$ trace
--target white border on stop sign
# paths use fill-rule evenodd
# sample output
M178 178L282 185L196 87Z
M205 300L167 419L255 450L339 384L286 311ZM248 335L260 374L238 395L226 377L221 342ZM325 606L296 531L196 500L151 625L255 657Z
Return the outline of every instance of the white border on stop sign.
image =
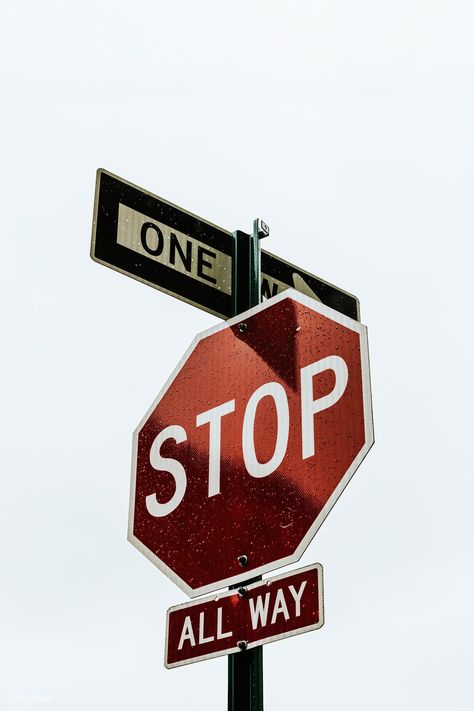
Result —
M182 590L191 598L222 589L285 566L298 562L332 508L374 443L374 438L367 331L366 326L293 289L289 288L283 292L236 316L196 335L185 353L133 433L132 466L129 512L128 541L141 552ZM248 569L236 575L193 589L137 538L133 535L134 517L138 434L186 362L198 343L205 338L237 324L286 298L290 298L340 324L360 334L365 442L360 451L307 532L293 554L256 568Z

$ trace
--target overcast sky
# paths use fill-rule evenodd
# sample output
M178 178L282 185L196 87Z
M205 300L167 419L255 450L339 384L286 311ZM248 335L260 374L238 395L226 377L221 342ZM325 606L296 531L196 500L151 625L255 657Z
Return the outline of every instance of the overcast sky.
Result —
M376 444L297 566L318 562L324 566L326 621L324 628L264 648L266 710L308 709L374 711L472 708L473 588L472 344L472 301L474 150L474 7L466 0L318 0L311 2L121 2L26 2L6 4L0 29L2 249L2 459L0 605L0 708L32 703L67 710L223 710L226 703L226 659L221 658L170 671L163 666L166 609L188 598L126 540L132 432L196 333L218 323L218 319L89 260L95 170L101 166L228 229L248 229L259 215L272 227L265 248L357 295L369 331Z

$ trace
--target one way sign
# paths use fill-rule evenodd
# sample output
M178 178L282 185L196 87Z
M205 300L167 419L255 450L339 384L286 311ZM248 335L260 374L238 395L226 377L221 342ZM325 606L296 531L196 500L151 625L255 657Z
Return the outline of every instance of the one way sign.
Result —
M100 168L97 172L91 252L92 259L100 263L220 317L226 319L231 318L232 276L232 237L231 233L175 205ZM263 299L272 297L289 287L312 297L354 319L359 320L359 305L356 297L262 249L261 254L261 291Z

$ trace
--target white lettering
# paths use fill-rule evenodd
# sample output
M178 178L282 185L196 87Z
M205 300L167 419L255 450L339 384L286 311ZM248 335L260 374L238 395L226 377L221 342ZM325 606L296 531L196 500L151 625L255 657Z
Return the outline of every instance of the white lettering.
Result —
M249 398L244 413L242 431L242 450L244 463L247 471L252 477L259 478L267 477L279 467L285 458L289 439L290 416L287 395L284 387L279 383L271 381L258 387ZM331 355L301 368L301 408L302 460L315 455L315 415L337 403L344 393L348 382L348 366L341 356ZM166 517L179 506L186 492L187 478L185 469L181 463L175 459L161 456L161 447L168 438L179 444L187 440L187 432L179 425L171 425L161 431L151 445L149 456L152 467L161 472L168 472L174 478L175 490L170 500L164 503L158 500L159 492L153 492L145 497L147 512L155 517ZM221 462L222 418L234 412L236 405L233 399L196 415L196 427L209 424L208 498L221 493ZM276 439L272 456L265 463L257 459L256 443L267 431L266 422L260 421L256 432L256 419L258 406L264 397L272 398L277 418ZM330 393L315 398L314 389L314 376L331 369L335 376L334 386ZM299 598L294 601L299 605Z
M295 617L299 617L301 613L301 598L307 583L305 579L301 585L297 593L293 585L289 585L289 590L292 595L295 602Z
M204 612L200 612L199 617L199 644L204 644L208 642L214 641L214 637L212 636L206 638L204 635L205 614Z
M242 439L243 456L247 470L252 476L257 478L266 477L278 468L286 454L289 432L289 413L288 402L285 390L281 384L274 382L269 382L259 387L252 395L248 401L244 416ZM277 434L274 452L269 461L261 464L256 457L254 435L255 419L257 407L261 399L267 396L273 397L277 414Z
M254 600L250 598L249 603L251 618L252 629L255 630L259 624L263 627L267 622L268 612L270 597L270 591L265 596L265 600L264 604L261 594Z
M227 638L232 636L232 631L227 632L223 632L222 627L222 609L220 606L217 610L217 633L216 637L218 640L221 639Z
M227 414L234 412L235 408L235 399L225 403L203 413L198 414L196 418L196 426L200 426L209 422L209 465L208 496L210 497L220 493L220 470L221 448L221 418Z
M192 627L191 620L190 616L186 616L183 627L180 639L178 646L178 650L181 650L186 640L189 640L191 647L194 647L196 643Z
M146 496L146 507L149 513L155 517L163 517L175 510L182 500L184 496L187 484L186 473L184 468L181 463L171 458L162 457L159 450L166 439L174 439L177 444L181 443L187 440L187 434L183 427L177 425L173 425L166 428L159 433L153 442L151 447L149 456L152 467L157 470L168 472L174 477L175 483L175 491L171 499L165 504L158 502L156 493Z
M289 614L282 588L280 588L277 592L274 609L272 615L271 624L274 624L278 615L283 614L286 621L289 619Z
M314 419L315 414L332 406L340 399L346 388L348 380L348 369L346 363L341 357L334 355L323 358L301 369L301 408L302 442L302 459L307 459L315 454ZM313 376L326 370L333 370L335 377L335 384L333 390L328 394L314 400L313 385Z

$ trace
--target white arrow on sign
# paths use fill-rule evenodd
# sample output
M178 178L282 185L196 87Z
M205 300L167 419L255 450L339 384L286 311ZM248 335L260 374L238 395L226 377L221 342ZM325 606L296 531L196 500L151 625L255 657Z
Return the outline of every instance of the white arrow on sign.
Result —
M300 275L293 271L292 278L294 286L299 292L304 294L319 301L321 301L319 298Z

